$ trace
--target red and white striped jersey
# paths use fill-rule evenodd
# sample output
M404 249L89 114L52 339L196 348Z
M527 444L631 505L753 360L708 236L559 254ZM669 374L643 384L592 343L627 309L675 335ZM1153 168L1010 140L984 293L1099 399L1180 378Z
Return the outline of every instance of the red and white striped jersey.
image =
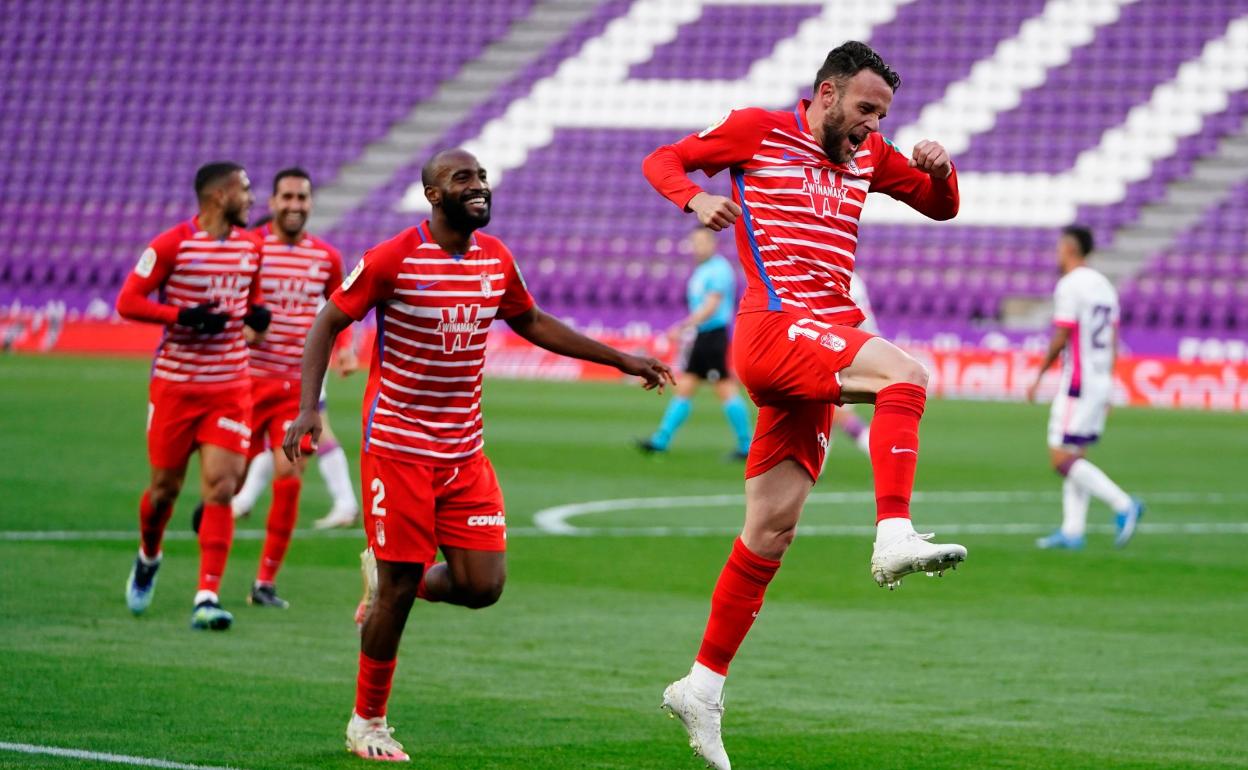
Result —
M857 325L864 317L849 296L850 277L854 271L859 222L868 192L883 192L936 219L952 218L958 207L956 174L942 181L909 166L907 157L878 133L871 133L850 161L843 165L831 162L812 134L806 120L807 100L803 100L792 110L771 111L755 108L736 110L712 127L654 151L643 164L644 173L657 190L682 209L701 190L686 174L696 168L711 176L726 168L732 170L732 198L743 210L735 225L738 250L748 284L738 312L783 310L831 323Z
M255 235L241 228L232 228L226 239L218 240L200 228L197 216L158 235L144 252L118 295L117 309L125 318L167 324L152 367L152 376L173 382L201 385L234 384L247 378L248 354L243 335L243 319L251 305L263 304L258 277L261 265L261 242ZM202 334L176 324L179 309L216 301L216 311L230 316L224 332L214 335ZM159 289L159 301L151 301L148 296Z
M484 445L480 400L487 331L495 318L510 318L529 310L534 304L509 250L496 238L476 232L466 253L457 257L445 252L432 237L426 221L371 249L329 300L357 322L376 307L377 349L372 358L365 397L364 430L365 451L376 455L435 465L457 465L481 452Z
M297 244L287 244L266 224L254 232L263 242L263 257L260 280L267 307L272 311L272 321L262 342L250 349L250 374L254 377L299 380L301 372L301 360L306 337L324 300L341 284L343 272L342 256L334 247L314 236L305 234Z

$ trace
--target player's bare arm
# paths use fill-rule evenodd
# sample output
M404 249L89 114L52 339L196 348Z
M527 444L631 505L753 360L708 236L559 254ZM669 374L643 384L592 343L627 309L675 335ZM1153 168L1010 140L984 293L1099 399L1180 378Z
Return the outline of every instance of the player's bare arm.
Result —
M293 462L301 456L301 444L303 437L310 434L314 451L323 429L318 409L319 395L328 366L335 338L352 323L352 319L331 302L326 304L318 314L308 335L303 354L301 376L300 413L285 434L282 447L286 457Z
M630 355L578 333L558 320L534 307L506 320L510 327L523 338L536 345L557 354L611 366L626 374L640 377L645 380L643 387L648 390L657 388L661 393L666 384L675 385L675 379L669 367L656 359ZM305 352L305 377L307 372Z
M914 146L909 162L909 166L924 172L937 179L948 179L954 170L951 158L945 148L937 142L929 140L922 140Z
M695 214L701 224L715 231L720 231L731 227L741 214L741 209L737 204L727 197L715 195L704 192L699 192L685 206Z
M695 328L709 319L718 310L723 298L720 292L709 292L704 302L692 313L672 326L669 332L669 336L677 336L687 329Z
M1040 382L1044 374L1058 358L1069 342L1071 335L1071 328L1064 326L1056 326L1047 353L1038 370L1034 381L1027 391L1027 397L1029 401L1035 401Z

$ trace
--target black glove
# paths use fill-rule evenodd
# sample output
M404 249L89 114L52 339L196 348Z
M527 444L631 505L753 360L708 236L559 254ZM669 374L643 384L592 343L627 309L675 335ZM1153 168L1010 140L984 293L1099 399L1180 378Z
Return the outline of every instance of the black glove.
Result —
M228 321L228 314L213 312L217 306L217 302L209 302L178 310L177 325L185 326L203 334L218 334L224 330Z
M269 326L272 319L272 313L268 308L262 305L256 305L251 307L246 315L244 316L243 323L258 333L264 333Z

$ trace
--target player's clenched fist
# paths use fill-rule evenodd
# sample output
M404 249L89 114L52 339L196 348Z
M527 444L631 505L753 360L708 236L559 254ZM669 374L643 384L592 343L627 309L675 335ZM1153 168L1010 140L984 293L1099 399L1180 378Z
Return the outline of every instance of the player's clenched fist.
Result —
M936 141L924 140L919 142L914 146L908 166L916 168L936 178L944 179L949 177L953 169L952 162L946 149Z
M702 192L697 194L688 202L687 207L696 214L700 223L711 230L718 231L725 229L731 226L741 214L741 208L731 199Z
M285 455L290 461L295 462L301 455L309 454L315 450L322 432L322 423L318 410L301 410L296 419L291 423L286 432L283 441L282 448ZM310 443L304 441L305 436L310 436Z

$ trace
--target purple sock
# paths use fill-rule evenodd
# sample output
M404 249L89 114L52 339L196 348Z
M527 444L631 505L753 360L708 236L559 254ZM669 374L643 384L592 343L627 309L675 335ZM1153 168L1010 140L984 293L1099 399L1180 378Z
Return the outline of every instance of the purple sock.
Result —
M322 456L339 448L339 443L332 439L325 439L320 442L317 447L317 455Z
M866 428L866 424L852 411L846 411L841 426L843 431L856 441Z

